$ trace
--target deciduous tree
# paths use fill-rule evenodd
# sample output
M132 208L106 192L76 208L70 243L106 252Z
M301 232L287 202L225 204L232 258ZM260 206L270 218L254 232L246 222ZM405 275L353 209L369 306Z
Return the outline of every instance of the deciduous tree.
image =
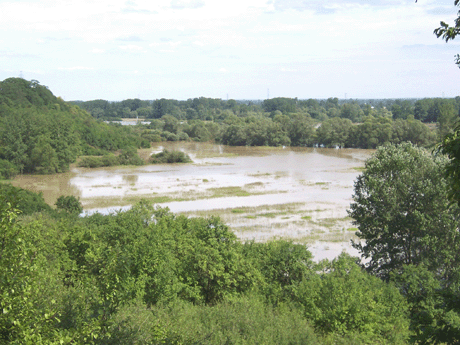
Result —
M452 260L450 248L458 241L458 208L450 205L447 196L448 181L443 174L447 161L444 156L432 154L409 143L405 143L398 146L390 145L379 148L373 157L368 160L365 165L366 171L356 179L354 189L353 202L350 207L349 213L358 229L357 235L361 240L352 243L366 261L365 267L374 274L387 278L390 271L397 270L406 264L417 265L425 261L430 269L443 271L448 263Z

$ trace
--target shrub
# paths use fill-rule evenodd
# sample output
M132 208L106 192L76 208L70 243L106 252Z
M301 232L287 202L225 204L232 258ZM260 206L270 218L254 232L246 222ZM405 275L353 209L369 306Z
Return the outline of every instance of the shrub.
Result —
M0 179L11 179L15 177L18 173L18 170L16 166L12 163L6 160L0 159Z
M172 163L185 163L192 162L192 161L188 155L183 152L179 151L169 151L165 149L161 152L156 154L153 154L150 158L150 162L155 164Z

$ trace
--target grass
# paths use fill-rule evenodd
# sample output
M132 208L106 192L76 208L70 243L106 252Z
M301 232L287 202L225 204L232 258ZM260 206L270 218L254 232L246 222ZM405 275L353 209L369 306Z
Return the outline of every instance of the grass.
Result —
M248 192L241 187L239 186L230 186L228 187L210 188L206 190L210 192L211 192L211 198L227 197L236 196L248 196L252 194Z
M331 242L335 243L344 242L348 242L352 239L355 239L356 237L354 234L350 233L327 233L323 235L322 235L320 239L321 242Z
M228 153L224 152L222 153L210 151L206 151L206 152L201 151L197 153L196 153L195 157L198 159L213 158L225 158L238 157L239 155L240 154L234 153Z
M192 190L162 195L158 195L154 192L154 196L143 194L136 196L113 198L114 197L107 198L103 197L89 198L85 200L85 208L91 208L117 206L124 206L136 203L141 199L145 199L152 203L158 204L163 203L177 201L187 201L227 197L242 197L256 195L270 194L273 192L251 192L247 191L241 187L236 186L234 187L208 188L204 193L197 192L196 190ZM238 213L238 211L226 210L221 213ZM244 208L241 208L241 213L250 212ZM113 189L118 189L123 187L113 187ZM192 184L183 184L187 186Z
M270 176L270 173L258 173L254 174L250 174L247 176L255 177Z
M261 213L279 213L284 215L289 214L296 214L298 213L309 212L304 210L300 210L306 203L285 203L287 204L266 205L262 205L254 207L239 207L236 209L229 208L225 209L216 209L212 210L212 214L218 216L222 217L229 216L233 214L241 214L246 213L250 219L254 219ZM211 211L195 211L183 213L187 215L207 216ZM256 193L259 194L265 194L263 193Z
M255 183L250 183L245 185L245 187L250 188L257 187L261 187L265 184L261 182L253 182Z

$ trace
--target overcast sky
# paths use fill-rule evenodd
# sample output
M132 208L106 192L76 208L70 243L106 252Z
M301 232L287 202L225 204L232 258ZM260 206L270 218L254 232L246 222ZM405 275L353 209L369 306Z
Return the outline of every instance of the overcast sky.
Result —
M203 96L216 98L259 99L278 97L319 98L393 98L452 97L460 95L460 70L454 63L454 55L460 52L460 39L448 43L436 38L433 32L441 20L452 24L459 8L453 5L454 0L422 0L416 1L384 0L180 0L77 0L0 0L0 80L21 75L28 80L35 79L66 100L90 100L94 99L121 100L129 98L154 99L164 98L185 99Z

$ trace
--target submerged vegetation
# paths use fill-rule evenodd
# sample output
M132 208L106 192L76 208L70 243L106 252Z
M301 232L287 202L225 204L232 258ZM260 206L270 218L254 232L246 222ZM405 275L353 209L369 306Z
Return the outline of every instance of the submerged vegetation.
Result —
M152 154L149 161L154 164L173 163L187 163L192 162L192 161L189 156L185 153L181 151L169 151L165 149L163 151L156 154Z

